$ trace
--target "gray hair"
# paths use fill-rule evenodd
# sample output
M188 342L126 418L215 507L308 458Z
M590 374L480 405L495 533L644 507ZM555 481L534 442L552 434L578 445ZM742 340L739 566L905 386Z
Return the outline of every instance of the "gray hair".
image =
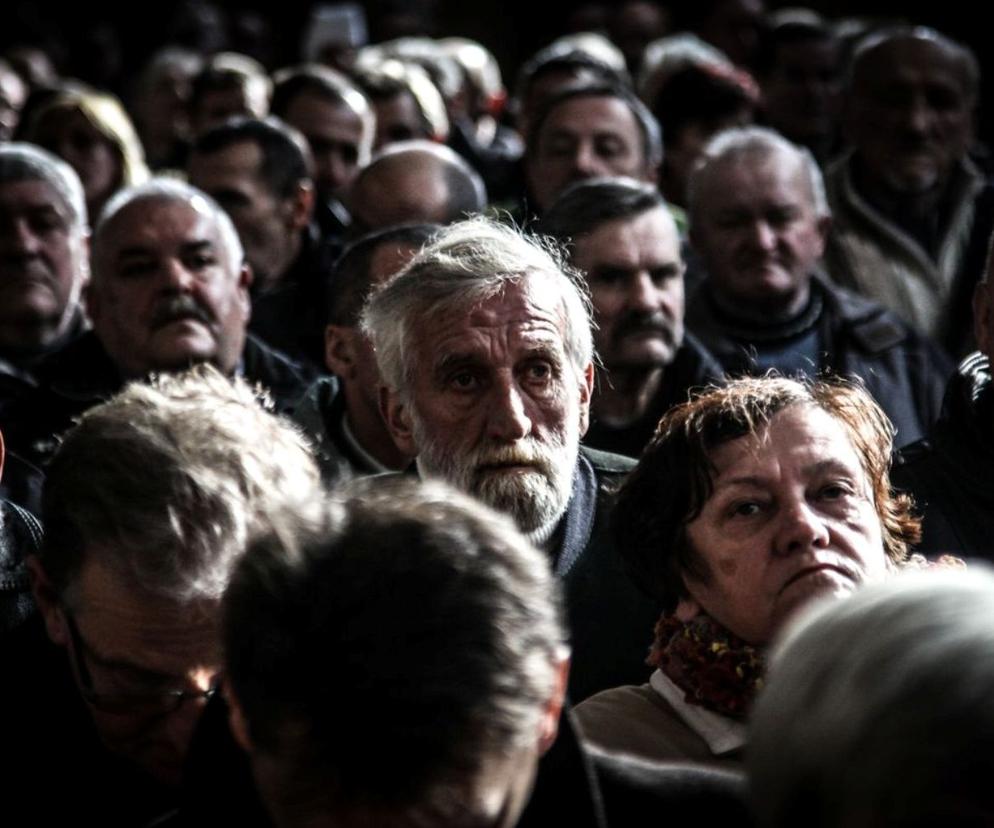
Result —
M0 145L0 184L27 181L42 181L50 187L67 212L72 236L85 235L88 230L87 212L83 188L76 172L65 162L51 153L32 144L15 142Z
M288 504L309 499L319 492L319 474L304 438L290 425L265 409L266 400L241 379L230 380L210 366L200 366L181 374L161 376L151 383L132 383L112 399L87 411L67 434L47 470L43 496L43 512L46 531L39 557L60 594L69 591L86 559L95 555L145 590L180 602L220 598L235 563L252 537Z
M102 278L102 256L108 229L116 217L139 202L178 202L186 204L198 212L207 214L217 226L222 248L233 268L240 268L244 260L244 251L236 230L229 216L212 197L195 187L179 179L164 177L156 177L142 184L120 190L106 203L95 226L91 246L91 256L94 282Z
M861 62L877 49L896 40L920 40L929 42L945 53L953 60L959 63L963 72L963 90L971 101L975 99L979 91L981 73L979 64L975 54L969 47L930 27L898 25L873 30L857 41L853 48L848 64L847 85L851 89L860 67Z
M253 749L278 773L274 796L340 815L367 814L369 824L395 824L388 818L405 815L412 825L477 824L466 784L486 772L488 762L535 743L541 717L557 689L557 665L568 654L559 587L543 554L521 535L507 518L443 484L395 477L368 479L336 493L318 520L294 516L252 547L239 566L224 600L225 669L252 735ZM278 813L287 802L268 802Z
M800 619L774 651L771 671L751 721L748 763L751 791L763 826L781 826L947 825L988 824L994 816L990 781L994 766L994 574L987 568L969 570L912 572L863 590L845 601L824 603Z
M419 252L396 278L371 296L363 312L362 328L373 344L379 369L385 382L398 393L405 394L413 377L411 354L415 337L430 327L430 320L444 313L471 308L497 295L507 286L537 274L545 274L560 286L565 325L564 347L579 375L593 360L590 302L581 278L566 262L561 248L550 240L526 235L521 231L483 217L476 217L447 227Z
M813 206L818 217L826 217L831 215L821 170L809 150L793 143L775 131L764 127L751 126L724 130L709 141L695 164L688 183L688 213L692 224L701 207L699 194L717 166L744 158L765 160L777 156L792 159L800 166L806 178Z

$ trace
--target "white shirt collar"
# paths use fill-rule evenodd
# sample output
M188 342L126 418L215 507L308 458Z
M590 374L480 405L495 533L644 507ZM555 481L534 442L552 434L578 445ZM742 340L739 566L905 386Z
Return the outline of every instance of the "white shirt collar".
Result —
M720 756L743 748L746 742L746 724L700 706L688 704L684 699L686 693L657 668L650 678L650 687L664 699L684 722L689 727L705 741L714 755Z

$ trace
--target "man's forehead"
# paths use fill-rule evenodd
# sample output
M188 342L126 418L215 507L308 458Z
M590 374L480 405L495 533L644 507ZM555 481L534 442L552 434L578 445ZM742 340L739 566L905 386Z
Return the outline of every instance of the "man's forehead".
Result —
M50 207L64 217L68 217L71 212L68 205L51 184L43 179L22 179L0 183L0 212L15 212L23 210Z
M171 241L208 241L215 244L220 238L220 230L217 217L202 196L197 195L187 199L149 198L134 201L124 207L100 230L110 249L117 250L139 244L158 246Z
M628 105L622 100L613 96L599 95L590 95L566 99L557 105L548 113L542 133L549 134L581 130L586 133L612 134L638 132L637 120ZM597 118L588 120L588 115L596 112Z
M729 156L714 163L706 178L706 185L701 191L702 206L715 205L754 205L763 200L766 194L758 190L776 190L779 197L810 204L814 202L803 160L799 155L778 149L767 151L753 152ZM729 179L744 177L753 183L754 187L726 186Z
M874 47L858 61L854 69L854 86L856 90L868 86L873 87L886 84L924 80L951 84L965 94L968 82L966 65L964 57L935 41L927 38L906 37L889 40Z

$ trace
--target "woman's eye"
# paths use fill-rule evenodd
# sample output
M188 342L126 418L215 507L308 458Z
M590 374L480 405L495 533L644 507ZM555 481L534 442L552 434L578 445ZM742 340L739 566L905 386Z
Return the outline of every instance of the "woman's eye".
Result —
M759 513L761 509L760 504L751 501L735 504L732 509L733 516L748 517Z

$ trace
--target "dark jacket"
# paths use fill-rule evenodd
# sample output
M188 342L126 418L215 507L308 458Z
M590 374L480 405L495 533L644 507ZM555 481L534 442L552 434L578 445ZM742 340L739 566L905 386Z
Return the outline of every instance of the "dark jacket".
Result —
M746 828L753 824L746 807L744 777L734 773L686 765L657 764L591 750L581 743L571 714L564 711L555 743L540 761L532 794L516 828L553 828L560 825L572 828L620 828L652 822L653 814L665 815L668 822L698 821L703 825L732 824ZM240 828L271 828L272 824L255 790L247 757L237 747L230 733L226 703L220 693L211 700L195 735L186 768L181 807L171 818L155 825L159 828L190 828L198 826L236 825Z
M954 368L949 358L932 343L878 304L814 276L812 280L812 302L821 301L821 310L811 322L818 332L820 363L812 367L811 374L826 372L861 378L871 394L886 412L897 430L896 445L906 444L922 437L939 413L945 384ZM710 296L706 282L690 301L687 311L687 325L721 364L729 376L757 373L756 364L750 349L759 342L749 340L745 330L736 328L735 323L723 317ZM787 338L770 344L789 348L791 339ZM811 331L810 327L794 334L798 339Z
M345 401L338 379L334 377L324 377L318 379L308 387L302 398L294 405L290 416L301 428L314 444L316 457L324 483L328 486L333 486L361 476L366 476L378 473L383 470L372 467L354 451L345 436L342 427L345 410Z
M42 467L54 452L58 437L72 425L74 419L93 406L108 399L123 388L125 382L94 332L90 331L44 362L36 372L40 388L17 399L3 410L0 426L6 440L25 460ZM245 341L239 373L252 383L258 383L269 391L278 411L285 411L303 392L306 380L297 365L250 334Z
M554 537L553 565L555 573L562 581L571 636L572 659L569 687L571 700L578 702L598 691L623 684L645 682L652 670L644 664L661 607L641 592L628 575L608 529L608 517L615 491L634 464L631 459L582 447L574 477L573 492L566 512Z
M585 445L605 451L637 458L653 435L661 417L674 405L687 401L690 389L721 383L723 376L722 367L693 335L687 334L672 363L665 368L660 386L643 415L631 424L622 428L615 428L598 421L593 414L590 427L583 441Z
M302 244L298 256L273 290L253 297L249 329L262 340L304 366L309 377L327 373L324 356L324 332L326 324L327 290L334 264L342 249L339 242L323 240L318 234L316 227L308 227L302 233Z
M0 635L10 632L32 615L34 610L25 563L26 556L37 553L42 539L41 525L34 516L19 506L6 500L0 500Z
M946 552L968 557L977 556L994 562L994 386L991 381L990 365L986 356L975 352L965 359L949 383L941 415L931 428L927 437L901 449L896 458L892 473L892 482L895 487L911 494L923 516L923 536L918 550L930 558Z
M94 726L92 717L75 684L66 650L49 642L41 618L36 615L0 641L0 657L4 666L4 678L0 685L0 731L3 735L4 763L3 789L18 799L17 810L7 814L4 825L61 826L76 825L136 828L176 806L177 794L161 787L135 765L116 756L103 745Z

